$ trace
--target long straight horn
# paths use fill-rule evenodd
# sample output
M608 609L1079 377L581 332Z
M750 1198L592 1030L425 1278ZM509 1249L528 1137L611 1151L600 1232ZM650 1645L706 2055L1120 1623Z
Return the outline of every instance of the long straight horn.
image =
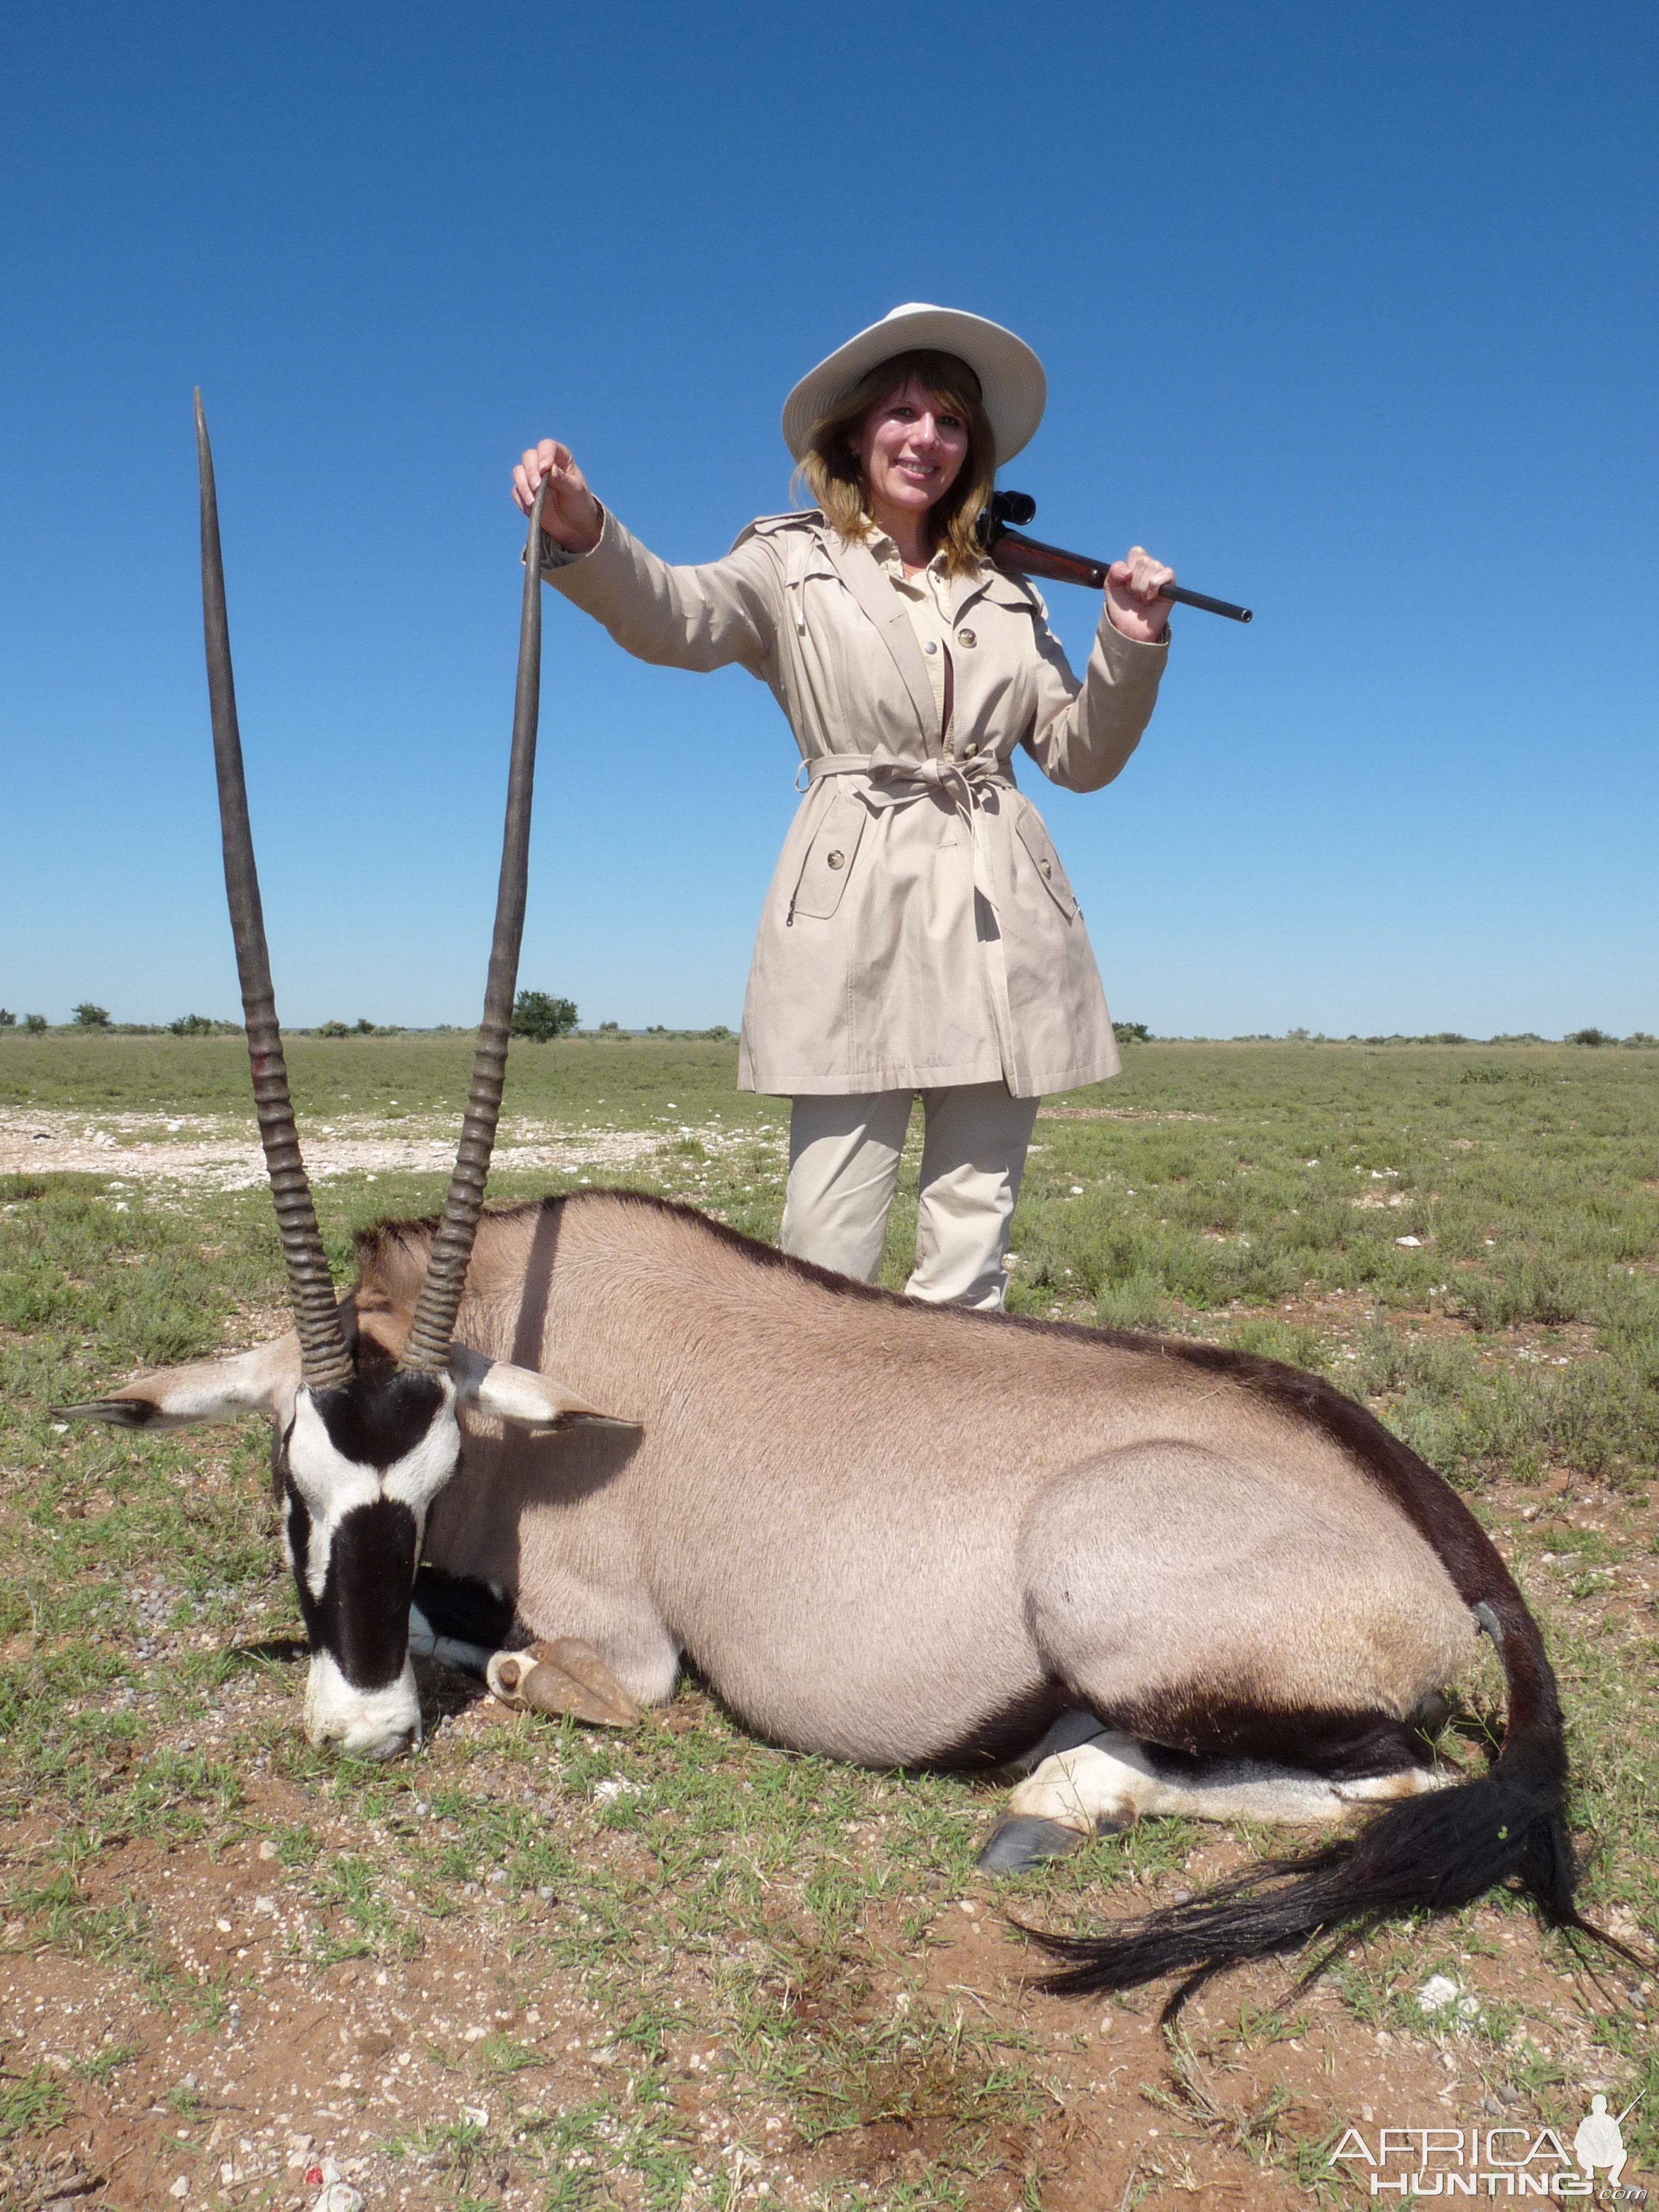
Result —
M343 1384L354 1372L300 1149L275 1005L248 812L231 659L213 465L199 388L194 397L200 487L204 623L227 891L239 969L256 1106L299 1334L304 1382L313 1391Z
M436 1373L447 1363L483 1202L502 1096L525 911L540 688L541 619L539 543L544 481L534 501L526 546L514 726L497 905L478 1048L453 1171L401 1364L406 1369Z

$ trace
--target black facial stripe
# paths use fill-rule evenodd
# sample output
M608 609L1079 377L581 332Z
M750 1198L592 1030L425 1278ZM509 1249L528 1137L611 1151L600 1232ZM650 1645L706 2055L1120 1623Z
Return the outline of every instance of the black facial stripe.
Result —
M367 1692L391 1686L402 1674L407 1652L410 1603L419 1532L415 1515L406 1504L383 1498L349 1509L333 1530L321 1597L313 1597L305 1572L311 1523L305 1504L292 1484L289 1486L289 1531L300 1604L313 1651L326 1651L352 1688Z
M316 1395L313 1402L334 1449L348 1462L384 1471L416 1449L442 1409L445 1395L437 1376L417 1372L377 1373L360 1371L346 1385Z
M311 1521L309 1511L296 1487L286 1480L285 1471L278 1466L273 1468L280 1496L285 1487L286 1506L285 1532L289 1560L295 1577L301 1610L308 1638L315 1644L313 1620L314 1603L311 1597L305 1571L308 1558Z

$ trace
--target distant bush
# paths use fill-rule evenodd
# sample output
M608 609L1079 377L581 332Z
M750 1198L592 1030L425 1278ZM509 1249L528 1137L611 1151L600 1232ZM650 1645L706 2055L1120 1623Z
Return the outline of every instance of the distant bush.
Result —
M17 1016L9 1010L0 1006L0 1027L15 1026Z
M1638 1030L1621 1041L1625 1046L1637 1048L1659 1046L1659 1037L1649 1033Z
M39 1013L31 1013L24 1015L22 1026L27 1033L36 1035L45 1034L49 1026L46 1017Z
M314 1034L320 1037L345 1037L352 1033L347 1024L337 1020L328 1020L317 1026Z
M1539 1034L1532 1032L1496 1034L1488 1042L1493 1045L1540 1044L1546 1042Z
M1522 1063L1508 1065L1491 1062L1474 1062L1460 1070L1457 1080L1460 1084L1513 1084L1524 1087L1540 1085L1545 1079L1537 1068Z
M1151 1041L1152 1034L1146 1023L1125 1021L1113 1018L1112 1023L1113 1033L1119 1042L1137 1042Z
M574 1000L538 991L520 990L514 1003L511 1021L511 1034L544 1042L575 1029L579 1012Z
M1615 1036L1595 1027L1589 1027L1567 1035L1563 1041L1570 1044L1595 1048L1617 1044L1619 1041Z
M107 1030L111 1024L111 1016L109 1010L89 1002L81 1002L71 1010L74 1025L94 1030Z
M182 1016L167 1024L167 1033L179 1036L208 1036L226 1026L215 1022L212 1018L192 1012Z

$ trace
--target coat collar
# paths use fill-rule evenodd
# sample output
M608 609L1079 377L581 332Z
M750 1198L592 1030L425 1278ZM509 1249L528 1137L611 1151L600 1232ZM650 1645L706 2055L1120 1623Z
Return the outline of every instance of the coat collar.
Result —
M893 660L915 708L924 741L936 741L938 717L921 650L905 605L868 548L864 543L846 544L833 528L824 526L819 538L830 562L856 602L874 624Z
M1042 613L1041 601L1030 584L1023 578L1010 575L986 562L976 575L957 579L952 600L952 622L959 622L968 606L981 597L1000 605L1030 613Z

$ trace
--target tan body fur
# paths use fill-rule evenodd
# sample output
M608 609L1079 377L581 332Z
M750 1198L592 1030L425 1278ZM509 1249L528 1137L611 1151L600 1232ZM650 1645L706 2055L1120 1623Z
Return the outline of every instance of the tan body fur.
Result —
M538 1634L586 1638L641 1704L670 1696L684 1652L750 1728L788 1746L879 1765L990 1755L1036 1738L1053 1711L1080 1704L1130 1733L1180 1747L1186 1717L1243 1704L1273 1711L1374 1711L1402 1719L1468 1664L1476 1625L1431 1547L1332 1437L1270 1401L1140 1342L920 1306L769 1261L689 1212L609 1193L484 1218L456 1334L477 1352L540 1370L640 1431L580 1429L530 1437L468 1415L462 1470L433 1504L424 1556L451 1572L504 1583ZM395 1352L427 1257L421 1232L391 1228L369 1241L356 1301L360 1326Z

